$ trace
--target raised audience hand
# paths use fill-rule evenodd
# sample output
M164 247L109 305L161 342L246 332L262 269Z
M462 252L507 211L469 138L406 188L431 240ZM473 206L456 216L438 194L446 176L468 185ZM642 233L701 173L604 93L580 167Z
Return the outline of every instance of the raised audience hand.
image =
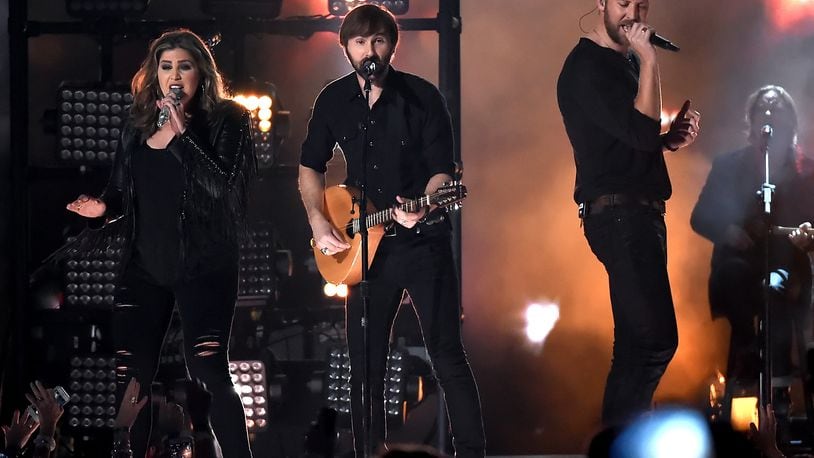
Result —
M31 417L27 411L21 415L19 410L14 410L10 425L4 425L0 426L4 434L5 444L5 450L10 451L17 451L22 449L26 445L39 423Z
M48 389L39 381L35 381L29 385L32 392L25 395L27 399L37 410L39 416L40 426L40 434L50 437L54 436L56 430L56 426L64 411L63 407L59 404L55 397L53 389Z
M139 399L140 389L140 383L135 378L131 378L120 404L115 422L115 428L125 428L130 429L134 423L139 413L148 400L148 395Z
M753 423L749 424L751 432L750 437L755 444L764 455L770 458L785 458L785 456L779 449L777 445L776 434L776 420L771 403L764 409L762 405L758 402L758 408L759 428Z

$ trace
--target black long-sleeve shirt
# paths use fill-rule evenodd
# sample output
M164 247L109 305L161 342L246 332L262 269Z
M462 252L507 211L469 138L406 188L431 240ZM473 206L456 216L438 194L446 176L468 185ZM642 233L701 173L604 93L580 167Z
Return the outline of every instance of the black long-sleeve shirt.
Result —
M726 271L719 270L729 260L737 258L747 262L759 272L764 262L766 243L766 232L762 201L756 194L764 180L764 158L753 146L748 147L716 156L706 182L692 211L691 226L697 233L710 240L714 245L711 263L711 279ZM777 186L773 198L771 224L794 227L805 221L811 221L814 216L812 201L814 194L814 163L802 156L795 157L794 151L789 151L782 163L773 167L771 181ZM802 285L807 285L810 274L809 260L804 253L796 248L783 236L775 236L770 239L770 266L772 270L779 268L785 269L800 280ZM729 246L726 242L726 231L731 224L745 231L754 242L751 248L742 251ZM728 298L725 290L712 287L710 291L710 305L714 316L725 315L728 308Z
M578 203L592 200L604 194L621 193L643 198L667 200L670 196L672 189L663 155L660 122L646 116L634 108L638 87L639 65L634 56L627 57L614 50L603 47L586 38L582 38L566 59L558 81L557 92L559 106L573 150L576 167L575 199Z
M135 149L132 161L132 171L135 190L135 206L136 232L132 261L138 264L161 285L172 285L178 277L181 257L181 240L182 236L181 217L184 189L184 172L183 165L174 154L165 149L153 149L146 142Z
M454 175L452 126L449 113L442 95L432 84L417 76L395 70L391 66L381 95L372 108L367 133L367 182L368 196L379 210L396 204L396 195L413 198L424 194L427 183L433 175L441 173ZM337 143L343 151L347 164L347 185L358 187L361 174L362 128L369 112L355 73L351 73L326 86L316 100L309 124L307 137L302 146L300 164L323 173Z
M764 235L763 204L756 194L764 180L764 169L763 156L753 147L749 146L738 150L717 156L714 160L709 175L691 215L691 227L714 244L713 267L729 256L737 256L759 262L763 254L763 246L760 239ZM811 171L812 165L808 159L799 165L791 150L783 163L772 170L772 181L776 186L772 207L772 225L795 227L814 218L812 199L814 195L814 176ZM740 252L726 245L725 234L730 224L739 227L757 242L752 249ZM796 251L790 243L782 237L777 237L772 247L774 262L782 265L788 264Z

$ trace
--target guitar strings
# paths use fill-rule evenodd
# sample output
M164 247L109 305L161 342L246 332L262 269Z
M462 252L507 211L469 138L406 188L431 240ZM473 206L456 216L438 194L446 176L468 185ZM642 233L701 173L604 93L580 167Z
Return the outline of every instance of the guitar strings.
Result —
M415 205L420 202L424 200L430 201L429 196L425 196L420 198L416 200L406 202L399 207L403 211L411 212L410 211L415 209ZM368 223L369 222L376 219L377 215L383 215L387 213L386 211L381 211L367 216ZM354 221L358 221L358 218L353 220L349 223L344 226L344 230L353 230Z

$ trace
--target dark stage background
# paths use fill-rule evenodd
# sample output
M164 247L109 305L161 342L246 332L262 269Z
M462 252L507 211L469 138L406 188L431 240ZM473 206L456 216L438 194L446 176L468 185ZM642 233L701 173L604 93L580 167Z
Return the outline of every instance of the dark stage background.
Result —
M571 195L574 177L571 152L556 105L555 86L562 62L581 34L578 19L593 7L592 0L463 0L462 5L462 153L469 196L463 211L463 284L465 313L465 341L480 386L490 454L568 453L581 451L598 425L601 394L610 359L612 328L606 275L583 239ZM747 95L763 84L776 83L788 88L801 110L801 141L814 156L814 60L811 21L798 23L789 31L775 27L771 14L780 3L766 0L676 1L652 0L650 22L684 49L680 54L660 54L665 111L675 112L687 97L703 115L701 138L692 147L667 157L675 192L667 207L669 265L680 334L679 350L657 393L657 402L676 400L702 408L707 400L709 380L725 364L728 325L712 321L708 309L706 283L711 246L689 229L689 217L714 155L744 145L743 109ZM259 35L247 38L247 67L252 75L275 83L286 108L291 111L291 133L279 158L282 164L295 164L312 101L325 82L345 74L348 66L333 34L319 33L307 40ZM53 137L43 135L39 126L43 109L53 107L57 84L63 80L94 80L98 73L94 42L80 36L49 36L30 39L30 164L54 165ZM7 40L0 40L0 238L0 294L8 305L13 222L9 212L9 152L8 111L9 76ZM437 82L437 35L433 32L404 32L394 65ZM526 306L535 301L550 301L559 305L559 320L543 346L529 344L524 332ZM116 47L114 79L125 81L134 73L144 53L147 41L133 40ZM195 1L152 0L148 18L203 18ZM65 20L61 1L30 0L31 20ZM286 0L282 15L325 14L325 1ZM43 224L66 218L63 206L34 202L31 218ZM305 226L303 211L287 202L288 214L275 215L277 225ZM412 0L410 16L435 16L436 1ZM261 202L296 198L293 180L282 191L254 196ZM47 253L53 240L33 241L34 251ZM0 27L5 36L7 3L0 2ZM228 75L230 56L217 54L218 59ZM594 24L592 15L583 21L586 31ZM3 326L10 310L3 308Z

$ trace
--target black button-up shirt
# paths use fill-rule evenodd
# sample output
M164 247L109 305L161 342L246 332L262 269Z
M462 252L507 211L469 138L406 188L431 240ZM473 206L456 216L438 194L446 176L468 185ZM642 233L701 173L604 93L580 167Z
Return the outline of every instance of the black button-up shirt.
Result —
M391 67L380 96L370 111L366 140L367 160L368 197L379 210L396 204L396 195L412 198L423 195L430 177L438 173L454 174L452 126L449 113L442 95L434 85L418 76L398 71ZM324 174L337 142L343 152L347 165L346 185L358 187L361 174L361 155L363 128L368 118L368 108L355 73L350 73L326 86L316 99L306 138L302 146L300 164Z
M644 115L633 107L638 90L639 65L635 58L630 59L616 51L601 46L586 38L582 38L566 59L558 82L557 95L566 130L572 145L577 171L574 197L577 202L587 202L605 194L622 193L645 198L667 200L672 191L663 155L659 122Z

